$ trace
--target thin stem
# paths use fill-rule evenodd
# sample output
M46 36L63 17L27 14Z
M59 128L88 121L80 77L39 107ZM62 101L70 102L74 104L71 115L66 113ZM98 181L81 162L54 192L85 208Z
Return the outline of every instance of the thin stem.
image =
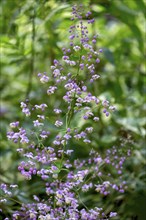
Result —
M13 201L21 205L22 205L22 203L10 197L3 197L9 200Z
M68 112L66 118L66 127L67 129L70 125L71 120L74 112L75 100L75 94L74 92L74 96L71 102L69 111Z
M35 48L34 50L35 40L36 31L35 28L35 20L36 12L34 7L33 9L32 24L32 36L31 49L32 47L31 51L31 55L30 66L30 70L28 82L28 85L26 93L26 98L29 98L29 95L31 91L32 87L32 79L34 71L35 54Z
M63 150L61 160L60 167L59 170L60 168L60 172L63 166L64 153L66 145L64 143L63 148Z
M75 100L76 93L75 92L71 102L69 111L68 112L66 115L66 127L67 129L70 125L71 120L74 112ZM81 54L80 52L78 67L77 72L75 78L75 79L78 83L77 77L78 79L80 68L81 58ZM82 46L81 48L81 53L82 51Z
M86 209L87 210L89 211L88 207L85 205L81 198L79 193L77 192L78 197L80 201L82 204Z

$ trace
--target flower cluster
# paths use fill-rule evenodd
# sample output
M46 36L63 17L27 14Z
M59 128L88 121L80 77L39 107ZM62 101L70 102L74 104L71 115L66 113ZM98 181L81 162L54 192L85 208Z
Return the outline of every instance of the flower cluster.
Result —
M13 193L12 194L12 190L18 187L16 184L11 184L9 187L7 184L3 183L1 184L0 185L0 189L1 193L0 194L1 196L0 203L6 203L7 202L7 198L10 198L11 197Z
M115 191L123 194L127 186L122 176L123 165L127 156L129 156L128 149L126 157L122 152L123 147L119 148L115 146L111 149L107 150L104 156L100 155L97 151L92 149L92 133L96 131L94 127L88 125L100 122L100 114L97 113L101 111L106 118L116 109L106 99L102 100L91 92L91 84L95 83L100 77L97 71L100 60L101 47L97 50L95 46L98 35L90 37L88 31L88 26L95 22L91 16L91 12L84 13L83 6L73 6L71 19L74 24L70 26L69 33L69 46L62 48L63 54L61 61L55 60L50 69L52 74L48 76L46 72L37 74L41 83L48 85L47 94L50 96L57 93L61 88L63 92L62 100L58 106L54 106L51 110L54 116L51 122L47 117L50 107L47 103L37 104L32 107L27 100L21 103L22 112L28 117L30 117L31 125L31 131L26 128L21 127L19 122L13 122L10 125L13 130L8 132L7 137L15 143L20 142L22 147L17 149L24 159L19 165L18 168L24 178L30 180L35 176L40 179L45 190L45 194L43 199L38 195L34 195L34 199L32 203L21 205L20 210L14 211L12 219L23 219L34 220L38 219L45 220L96 220L109 219L117 216L116 212L107 212L95 205L95 207L87 207L84 197L89 192L103 196L107 196ZM78 155L75 159L76 148L79 148L81 142L90 149L88 157L83 159ZM77 115L79 119L75 128L73 122ZM1 188L7 193L6 186L2 184ZM108 171L105 166L112 167L112 172ZM79 121L83 121L84 126L79 126ZM32 113L35 118L31 120Z

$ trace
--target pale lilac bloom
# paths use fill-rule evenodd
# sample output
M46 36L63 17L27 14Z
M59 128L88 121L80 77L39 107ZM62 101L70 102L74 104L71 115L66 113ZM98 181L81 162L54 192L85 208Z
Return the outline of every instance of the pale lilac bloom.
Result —
M30 116L31 114L29 109L27 108L23 108L22 111L26 116Z
M20 107L23 108L27 107L27 105L23 102L19 103L21 104Z
M54 77L57 77L61 75L61 74L59 69L55 69L53 72Z
M10 123L10 127L13 128L20 126L19 125L19 121L14 122Z
M116 109L116 107L114 106L109 106L109 109L113 111L117 110Z
M109 105L109 101L105 100L104 101L103 99L102 104L104 107L108 107Z
M54 112L57 114L59 114L63 111L59 109L58 109L54 109Z
M67 140L69 140L72 136L68 134L65 134L63 137Z
M117 216L117 213L115 212L110 212L110 213L109 217L113 217Z
M93 131L93 127L87 127L86 130L88 133L92 133Z
M99 117L94 117L93 120L97 122L98 120L99 122Z
M72 48L76 51L78 51L82 48L81 47L77 45Z
M58 127L62 126L63 124L63 122L59 121L58 119L55 123L55 126Z
M100 78L100 76L96 74L92 76L92 79L95 80L99 78Z
M68 78L65 76L60 76L60 80L63 81L64 81Z
M34 120L36 121L33 121L34 127L38 127L44 125L42 122L41 124L38 120Z
M88 139L84 139L83 142L87 143L91 143L92 142Z
M48 90L47 91L48 96L49 95L54 93L57 88L56 86L50 86Z
M43 75L40 79L41 83L45 83L49 81L49 77L45 75Z
M43 115L37 115L37 117L43 120L45 119L45 116Z
M76 62L75 61L71 61L69 62L70 66L75 66L76 64Z
M41 109L43 112L47 106L48 105L44 103L40 105L37 105L33 106L37 109Z

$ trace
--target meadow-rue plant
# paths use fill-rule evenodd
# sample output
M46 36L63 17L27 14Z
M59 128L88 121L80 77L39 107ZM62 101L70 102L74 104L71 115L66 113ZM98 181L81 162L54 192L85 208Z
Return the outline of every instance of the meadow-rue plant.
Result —
M124 193L127 187L126 182L123 177L123 165L126 159L130 154L130 150L125 148L122 144L106 150L104 156L99 154L94 148L92 144L93 140L93 134L96 133L96 127L100 120L99 110L103 114L106 119L116 108L106 99L102 100L95 94L91 94L91 85L95 83L101 77L97 71L100 60L101 48L96 49L95 45L99 35L90 36L88 32L88 26L95 22L90 11L85 12L82 5L72 7L72 24L69 30L69 46L62 48L63 53L62 60L54 60L53 64L50 68L51 74L43 73L38 74L41 83L48 86L47 92L50 100L52 96L59 94L60 88L63 92L62 99L53 108L49 106L49 102L31 106L29 99L21 103L22 112L29 118L32 124L32 129L21 127L21 123L17 121L10 124L12 130L7 133L7 137L15 143L20 143L20 146L17 150L24 159L20 162L18 169L26 180L30 180L35 176L39 177L45 190L43 198L38 195L33 195L33 203L22 204L19 210L13 212L12 219L21 219L34 220L38 219L45 220L94 220L111 219L118 215L114 210L106 213L102 207L98 207L98 203L88 205L83 201L82 197L87 195L87 193L101 194L101 196L108 196L114 192ZM80 142L84 143L84 147L89 149L89 154L87 158L75 157L76 149L80 147ZM11 189L16 185L8 186L2 183L0 187L5 195L0 202L5 202L12 194ZM54 114L52 118L48 118L48 110ZM81 121L84 126L80 125Z

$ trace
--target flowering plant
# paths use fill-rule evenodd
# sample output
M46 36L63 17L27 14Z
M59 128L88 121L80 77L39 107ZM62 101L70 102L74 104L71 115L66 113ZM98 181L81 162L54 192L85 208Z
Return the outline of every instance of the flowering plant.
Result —
M82 198L88 194L100 194L107 197L115 191L123 194L127 186L122 174L123 166L126 159L125 155L130 156L130 149L125 149L123 145L119 147L114 146L110 149L107 149L104 155L100 155L95 147L96 144L93 138L96 133L96 127L100 121L100 111L107 118L116 108L106 99L101 99L91 92L92 85L97 85L96 81L101 77L97 72L100 61L101 48L96 49L96 44L98 35L90 36L88 32L88 26L94 23L91 12L84 13L84 7L81 5L72 7L72 15L71 19L73 23L70 27L69 32L69 37L70 43L68 47L62 48L63 54L61 61L55 59L51 69L52 74L40 73L38 75L40 82L48 86L47 93L49 96L49 102L33 105L27 100L21 103L22 112L32 121L32 125L31 129L21 127L18 121L10 123L12 130L7 133L8 139L21 144L17 150L22 156L25 159L19 164L18 169L26 180L30 180L36 176L41 179L42 185L45 191L42 197L36 193L33 196L33 202L21 205L20 209L15 211L12 215L12 219L27 219L33 220L38 219L45 220L76 220L80 219L84 220L109 219L114 218L118 214L114 211L107 212L96 204L91 205L88 201L84 201ZM61 100L56 100L55 105L52 109L49 104L52 96L57 97L61 88L64 93ZM82 158L75 151L82 146L89 149L87 158ZM0 188L7 197L11 196L11 191L7 185L3 183ZM52 119L48 117L49 112L53 112ZM17 185L11 185L10 188L15 188ZM1 202L6 202L6 199L2 199Z

